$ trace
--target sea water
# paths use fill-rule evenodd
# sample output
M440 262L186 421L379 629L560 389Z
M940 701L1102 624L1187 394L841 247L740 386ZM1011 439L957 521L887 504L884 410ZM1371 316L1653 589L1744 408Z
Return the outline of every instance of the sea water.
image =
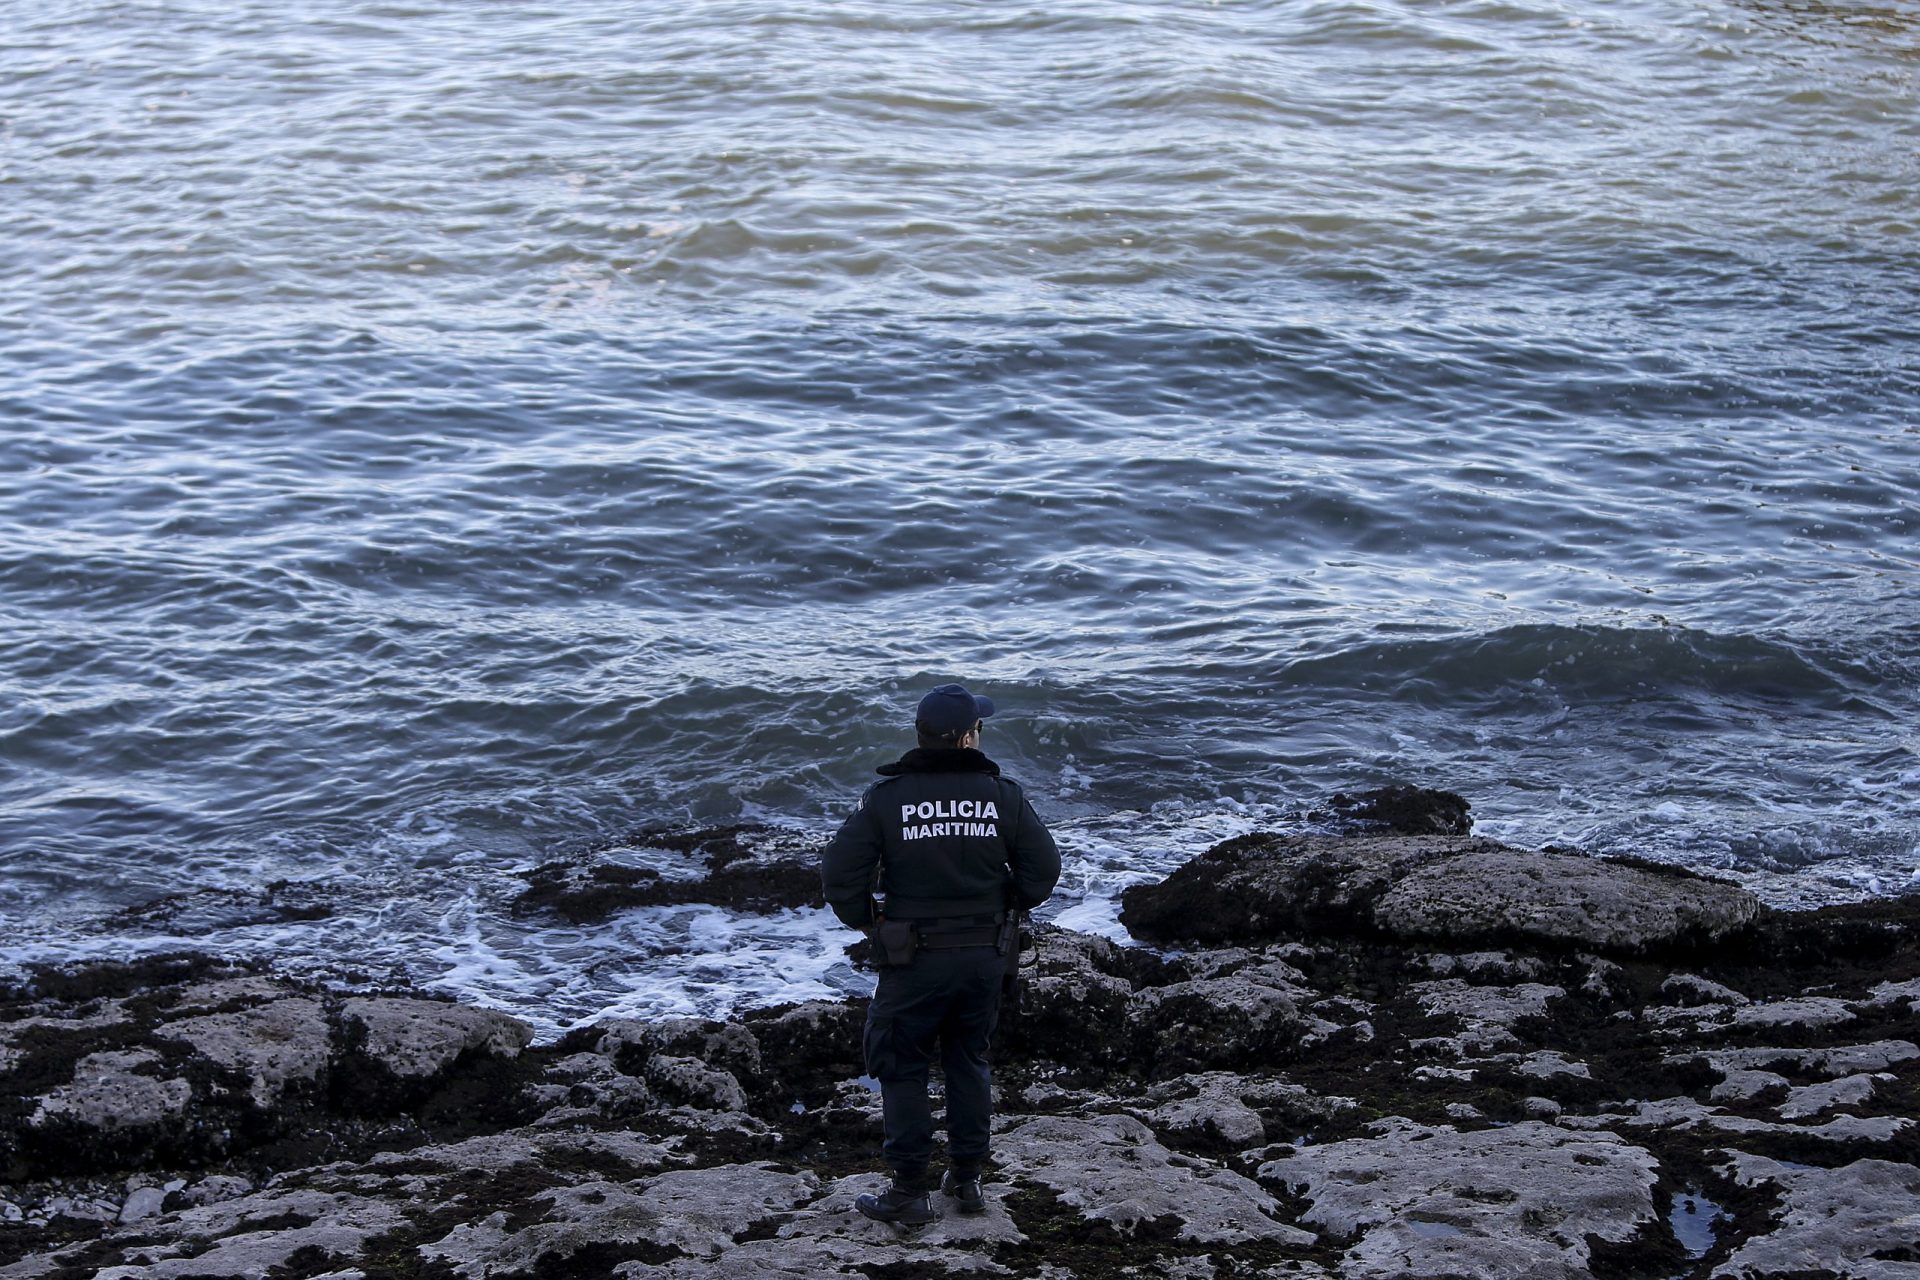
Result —
M688 4L0 0L0 963L191 946L391 973L560 1026L608 1012L712 1011L855 988L826 917L659 908L576 929L514 917L515 871L660 824L768 821L826 834L904 735L918 693L957 678L1000 703L985 744L1057 827L1069 858L1056 918L1115 933L1113 896L1227 835L1292 822L1335 792L1404 780L1463 792L1484 834L1665 860L1733 876L1786 905L1903 891L1920 871L1920 163L1920 10L1910 4L1684 0ZM262 919L236 908L284 880L326 906L321 919Z

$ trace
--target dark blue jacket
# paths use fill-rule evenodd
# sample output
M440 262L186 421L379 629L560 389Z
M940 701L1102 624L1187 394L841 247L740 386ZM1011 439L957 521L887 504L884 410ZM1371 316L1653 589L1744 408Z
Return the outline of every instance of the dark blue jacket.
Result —
M883 779L870 788L822 854L824 898L842 922L859 929L872 923L873 893L884 894L886 916L898 919L972 916L998 912L1006 906L1009 883L1021 908L1037 907L1051 894L1061 870L1057 844L1019 788L984 754L971 748L916 749L878 770Z

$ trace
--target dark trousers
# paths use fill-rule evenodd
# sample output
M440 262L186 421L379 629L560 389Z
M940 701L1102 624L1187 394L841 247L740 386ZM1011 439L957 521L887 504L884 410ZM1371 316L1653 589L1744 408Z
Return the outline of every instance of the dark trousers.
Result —
M885 1160L903 1186L926 1187L933 1146L933 1118L927 1092L929 1070L937 1041L944 1070L950 1167L960 1172L977 1172L987 1159L991 1116L990 1039L997 1017L1004 960L991 946L921 950L908 967L881 970L866 1024L864 1046L868 1072L881 1083L883 1108Z

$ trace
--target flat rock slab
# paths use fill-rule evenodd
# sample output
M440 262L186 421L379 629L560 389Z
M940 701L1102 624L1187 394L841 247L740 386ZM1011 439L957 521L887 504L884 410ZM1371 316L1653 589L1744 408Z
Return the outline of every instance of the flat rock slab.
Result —
M1686 1096L1634 1103L1629 1112L1559 1117L1557 1123L1564 1128L1600 1130L1619 1128L1667 1129L1682 1132L1708 1130L1730 1133L1778 1134L1826 1142L1889 1142L1914 1125L1909 1117L1841 1115L1823 1123L1806 1125L1775 1122L1729 1113Z
M717 1257L757 1222L791 1210L818 1195L818 1180L811 1174L785 1174L763 1163L671 1171L638 1183L590 1182L558 1188L536 1198L547 1209L544 1220L514 1230L501 1216L458 1226L439 1241L420 1247L420 1256L474 1280L484 1277L567 1272L577 1258L610 1249L675 1251L695 1257Z
M1151 941L1258 942L1308 934L1375 933L1405 941L1480 947L1512 943L1630 953L1720 938L1756 920L1760 901L1743 889L1676 869L1653 869L1566 853L1525 851L1485 839L1454 836L1327 837L1255 835L1217 844L1159 883L1126 889L1121 919L1137 936Z
M1801 1071L1830 1078L1853 1074L1882 1071L1898 1064L1920 1059L1920 1045L1904 1040L1884 1040L1860 1044L1813 1049L1789 1047L1748 1047L1683 1051L1667 1054L1665 1060L1670 1063L1696 1059L1702 1060L1725 1076L1734 1072L1772 1069Z
M255 1280L287 1265L294 1255L311 1251L347 1258L357 1256L371 1239L408 1224L398 1205L374 1199L309 1191L263 1193L183 1212L166 1224L166 1233L175 1243L158 1247L130 1247L123 1252L124 1264L104 1267L96 1272L93 1280Z
M1658 1176L1657 1158L1611 1133L1575 1134L1536 1121L1469 1133L1397 1119L1381 1122L1379 1135L1306 1148L1259 1167L1261 1180L1285 1183L1312 1203L1301 1220L1341 1237L1360 1236L1343 1259L1341 1274L1353 1280L1380 1277L1473 1275L1478 1280L1587 1280L1591 1237L1623 1244L1657 1220L1651 1193Z
M1920 1262L1898 1260L1920 1257L1920 1167L1880 1160L1860 1160L1840 1168L1790 1167L1766 1158L1735 1152L1730 1172L1746 1185L1772 1184L1782 1191L1781 1218L1776 1228L1744 1244L1711 1274L1733 1280L1772 1275L1828 1275L1869 1280L1913 1280L1920 1275Z
M1374 907L1374 924L1387 934L1406 939L1466 940L1520 938L1532 943L1631 953L1682 942L1719 938L1753 921L1761 909L1757 898L1739 887L1676 872L1654 871L1573 854L1475 850L1415 869L1391 888Z
M937 1192L930 1201L939 1216L935 1221L916 1228L902 1228L870 1220L858 1213L854 1203L859 1194L882 1191L887 1180L873 1175L855 1175L838 1180L824 1196L805 1207L777 1231L782 1241L821 1241L829 1238L859 1241L881 1246L909 1241L918 1251L933 1249L941 1252L923 1255L929 1262L938 1257L954 1262L954 1250L989 1250L993 1247L1024 1244L1028 1240L1014 1221L1005 1203L1012 1188L991 1178L984 1183L986 1212L976 1215L961 1215L953 1199Z
M1156 1232L1172 1224L1166 1234L1190 1243L1231 1245L1259 1241L1296 1245L1312 1245L1315 1236L1277 1220L1278 1202L1255 1182L1223 1168L1170 1152L1141 1121L1122 1114L1086 1118L1054 1116L1029 1119L1008 1126L995 1140L995 1154L1002 1171L1053 1190L1061 1202L1092 1222L1104 1222L1125 1236L1144 1224L1154 1224Z
M932 1280L948 1276L1009 1276L1015 1273L981 1256L932 1246L831 1238L812 1240L756 1240L740 1244L714 1258L679 1258L661 1264L627 1263L610 1273L621 1280L819 1280L823 1277L845 1277L869 1280L877 1274L922 1277Z

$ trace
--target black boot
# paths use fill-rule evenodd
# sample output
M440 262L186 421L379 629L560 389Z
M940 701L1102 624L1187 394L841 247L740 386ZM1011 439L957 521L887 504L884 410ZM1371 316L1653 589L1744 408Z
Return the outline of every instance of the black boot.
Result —
M962 1172L949 1169L943 1178L942 1189L944 1194L955 1199L961 1214L974 1215L985 1213L987 1209L980 1174L976 1171Z
M861 1214L873 1220L900 1225L917 1226L936 1220L939 1214L933 1209L929 1191L904 1187L896 1182L883 1192L863 1194L856 1198L855 1206Z

